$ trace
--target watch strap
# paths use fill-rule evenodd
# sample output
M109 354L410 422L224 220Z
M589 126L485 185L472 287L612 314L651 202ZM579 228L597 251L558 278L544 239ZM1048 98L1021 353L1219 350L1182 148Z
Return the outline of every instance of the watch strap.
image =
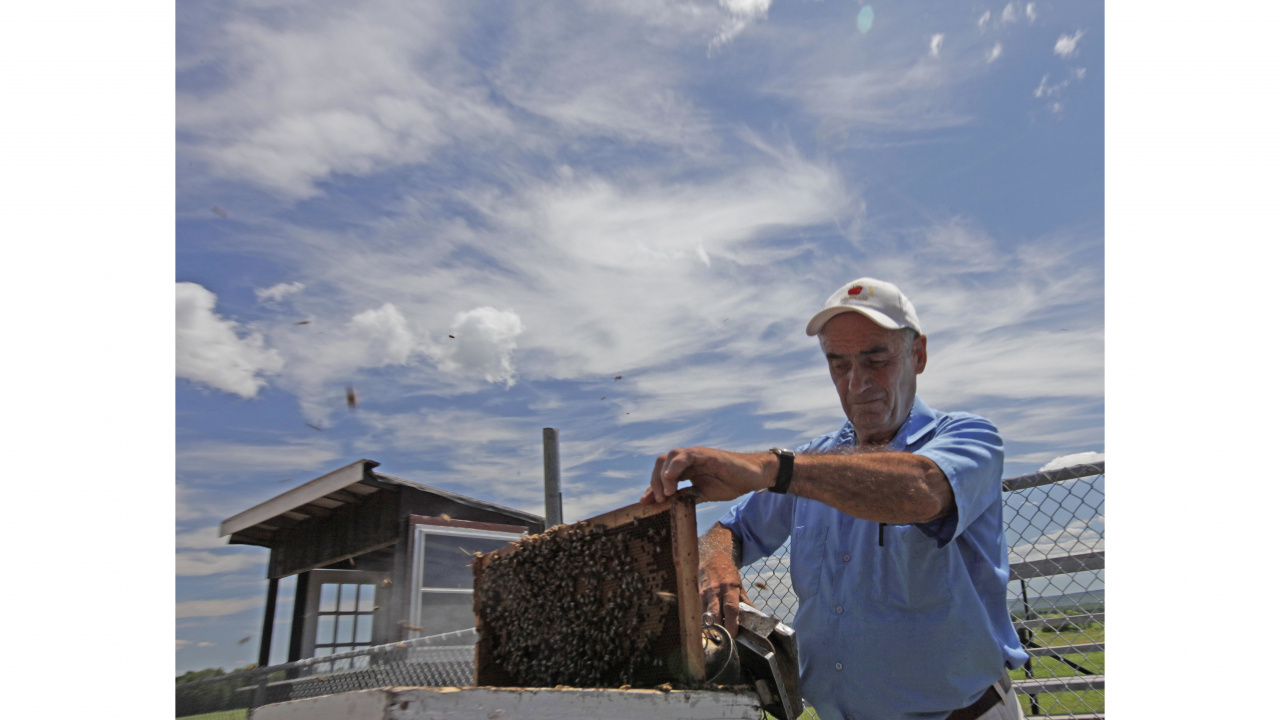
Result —
M782 494L787 493L792 480L794 464L794 453L789 450L774 448L769 451L777 456L779 462L779 466L777 476L774 485L767 489L771 492Z

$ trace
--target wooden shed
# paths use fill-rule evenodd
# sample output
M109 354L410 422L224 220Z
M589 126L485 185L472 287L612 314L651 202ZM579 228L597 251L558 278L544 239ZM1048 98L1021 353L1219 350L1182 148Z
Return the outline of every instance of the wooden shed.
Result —
M374 471L380 463L363 459L326 474L223 521L219 536L230 536L229 542L270 548L267 598L258 665L268 666L279 579L293 575L298 576L286 662L472 627L472 553L492 551L526 534L536 534L546 529L543 517Z

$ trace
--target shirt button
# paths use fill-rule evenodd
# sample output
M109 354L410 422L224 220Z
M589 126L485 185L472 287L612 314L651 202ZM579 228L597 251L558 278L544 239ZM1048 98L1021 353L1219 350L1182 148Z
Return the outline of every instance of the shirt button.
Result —
M843 606L836 606L835 609L835 613L838 614L842 614L843 612Z
M842 670L843 666L841 662L837 662L836 664L835 662L835 669L838 670Z
M851 560L851 555L847 553L842 556L843 563L844 562L850 562Z

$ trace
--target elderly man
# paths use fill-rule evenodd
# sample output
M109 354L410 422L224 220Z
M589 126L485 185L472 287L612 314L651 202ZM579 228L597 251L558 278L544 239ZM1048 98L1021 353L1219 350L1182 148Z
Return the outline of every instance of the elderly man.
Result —
M800 604L794 622L799 641L802 693L823 719L991 720L1023 717L1006 672L1026 661L1004 602L1009 571L1002 519L1001 484L1004 444L992 423L973 414L936 412L916 396L916 377L927 365L926 339L911 303L894 284L863 277L837 290L807 325L807 334L817 335L848 422L833 433L813 439L793 452L736 453L701 447L675 449L658 458L642 502L663 502L681 480L690 480L708 500L728 500L747 495L701 539L700 589L705 607L736 633L739 602L747 602L738 569L774 552L791 537L791 580Z

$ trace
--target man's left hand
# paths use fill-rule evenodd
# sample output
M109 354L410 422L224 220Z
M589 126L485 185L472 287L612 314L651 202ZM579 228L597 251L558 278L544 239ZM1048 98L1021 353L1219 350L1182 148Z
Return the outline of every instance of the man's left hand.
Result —
M655 463L650 486L641 497L640 502L646 504L662 502L675 493L680 480L690 480L701 492L703 501L720 501L731 500L751 492L771 487L777 476L778 462L774 453L736 453L704 447L675 449L659 457Z

